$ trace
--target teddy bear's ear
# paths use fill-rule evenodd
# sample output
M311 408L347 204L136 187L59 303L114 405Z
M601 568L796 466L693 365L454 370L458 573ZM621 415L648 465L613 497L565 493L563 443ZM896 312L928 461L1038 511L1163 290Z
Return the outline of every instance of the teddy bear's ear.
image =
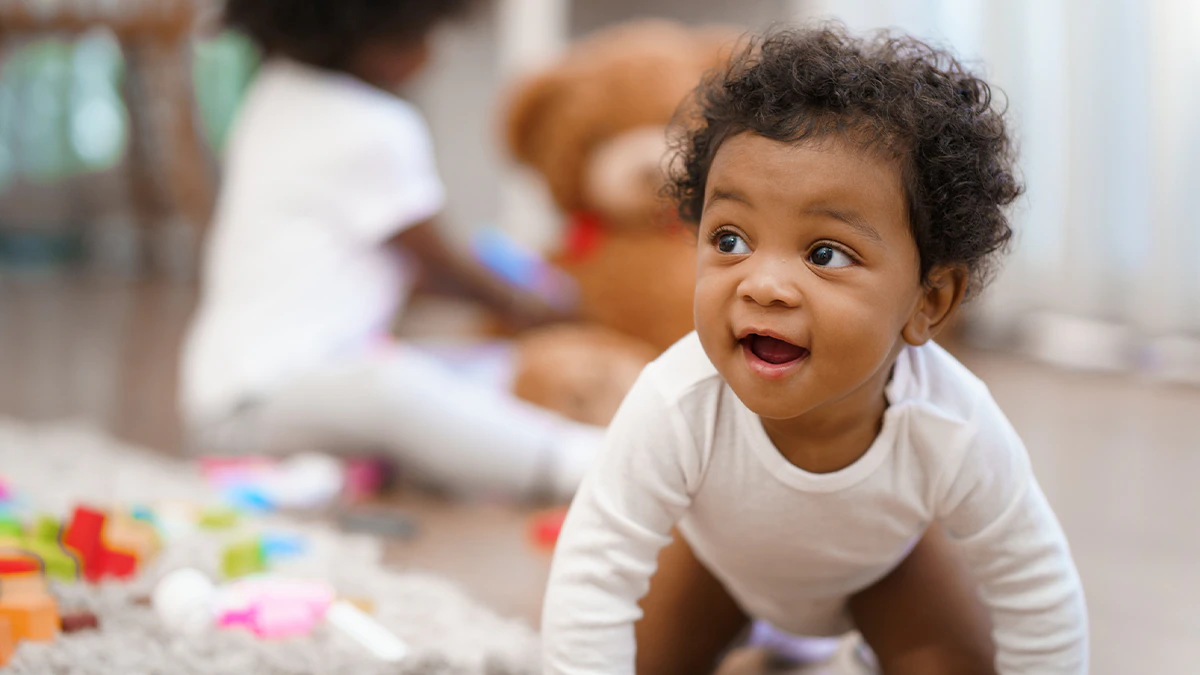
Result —
M556 72L546 72L531 76L516 87L508 105L505 120L505 134L509 151L519 162L528 163L534 161L536 152L535 141L553 108L554 101L562 89L563 78Z
M727 66L731 58L738 55L750 46L750 40L744 30L728 25L708 25L696 29L695 34L696 44L708 68L723 68Z

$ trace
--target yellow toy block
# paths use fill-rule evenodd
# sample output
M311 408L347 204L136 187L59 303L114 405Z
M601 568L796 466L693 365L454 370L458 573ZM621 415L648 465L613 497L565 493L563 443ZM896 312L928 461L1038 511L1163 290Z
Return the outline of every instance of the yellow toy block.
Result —
M158 552L161 546L157 531L153 524L133 517L127 514L112 514L107 520L102 533L102 540L107 550L132 555L140 564L144 564Z

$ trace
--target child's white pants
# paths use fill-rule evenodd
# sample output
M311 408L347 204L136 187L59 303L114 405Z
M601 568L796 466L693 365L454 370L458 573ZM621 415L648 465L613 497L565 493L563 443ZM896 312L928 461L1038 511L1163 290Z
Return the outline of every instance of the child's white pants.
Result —
M539 492L569 500L602 442L602 428L577 423L511 396L502 376L480 376L451 366L456 362L402 343L297 377L268 397L250 402L226 417L193 430L193 448L198 452L217 454L281 454L305 451L340 453L377 453L395 458L402 469L455 491L522 497Z

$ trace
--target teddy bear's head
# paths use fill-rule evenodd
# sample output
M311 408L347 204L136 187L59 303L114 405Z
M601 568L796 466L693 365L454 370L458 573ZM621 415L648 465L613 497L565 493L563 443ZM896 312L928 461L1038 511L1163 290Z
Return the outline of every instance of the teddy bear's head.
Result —
M725 60L736 33L726 28L691 28L664 20L645 20L618 25L598 32L576 43L554 64L519 84L507 112L507 142L514 157L543 175L559 208L567 214L590 213L600 217L609 228L642 229L660 221L667 208L659 196L664 182L663 162L667 148L666 128L681 103L708 72Z

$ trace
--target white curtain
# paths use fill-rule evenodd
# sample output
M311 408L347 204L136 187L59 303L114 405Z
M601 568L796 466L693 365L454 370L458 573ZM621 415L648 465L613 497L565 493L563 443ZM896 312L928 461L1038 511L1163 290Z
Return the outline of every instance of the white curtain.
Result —
M1200 197L1200 2L1185 0L796 0L794 7L800 18L837 17L857 31L891 26L953 48L958 54L981 65L984 73L1008 95L1021 149L1020 163L1029 192L1016 209L1017 245L1000 279L975 309L978 334L996 343L1021 345L1048 359L1081 367L1148 368L1165 377L1200 379L1200 214L1192 201Z

